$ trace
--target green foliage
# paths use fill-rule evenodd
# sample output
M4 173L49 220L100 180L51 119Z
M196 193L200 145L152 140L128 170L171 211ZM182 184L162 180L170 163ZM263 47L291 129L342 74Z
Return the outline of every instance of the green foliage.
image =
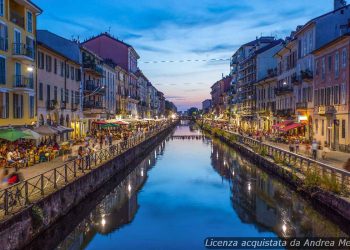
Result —
M342 190L341 188L341 184L337 181L336 177L334 174L328 175L330 174L324 174L322 178L322 186L325 190L338 194L340 194Z
M321 182L321 177L318 170L316 169L311 170L310 167L306 172L305 174L304 185L305 188L310 189L315 187L319 187Z
M276 153L273 154L273 159L276 164L283 164L283 160L280 154Z

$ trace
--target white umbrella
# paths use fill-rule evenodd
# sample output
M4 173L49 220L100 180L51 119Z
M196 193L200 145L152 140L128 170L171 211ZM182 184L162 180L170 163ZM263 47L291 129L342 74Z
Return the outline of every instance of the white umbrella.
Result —
M36 132L32 130L28 129L24 129L23 132L27 135L25 135L21 138L25 139L29 139L36 140L40 139L41 135Z

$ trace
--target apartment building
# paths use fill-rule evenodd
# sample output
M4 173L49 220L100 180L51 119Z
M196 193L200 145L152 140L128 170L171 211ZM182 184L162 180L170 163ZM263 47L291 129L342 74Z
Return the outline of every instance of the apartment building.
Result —
M116 97L117 107L117 114L119 118L124 118L127 116L127 112L128 94L127 96L128 90L128 72L118 65L117 65L115 69L116 69L117 84L117 93Z
M350 119L350 81L349 77L350 71L349 59L350 43L350 33L347 33L329 43L328 43L314 51L315 61L314 92L314 137L322 146L326 146L336 150L350 152L350 138L349 133L350 129L349 125Z
M37 16L43 11L30 0L17 1L11 0L1 0L0 3L0 119L0 127L5 126L20 126L35 125L37 118L36 114L35 91L36 75L35 44L37 21Z
M37 30L37 73L38 85L36 93L37 101L37 106L38 126L46 124L55 126L60 125L64 127L72 128L62 132L67 132L73 130L69 136L73 138L81 136L84 129L81 120L83 116L81 106L81 63L82 63L79 45L75 42L66 39L46 30ZM60 139L67 139L65 133Z
M104 86L105 92L105 94L103 98L104 102L104 105L106 113L106 118L109 119L115 119L117 106L116 108L117 103L116 98L117 87L116 82L116 65L110 60L104 60L102 67L103 71L102 86Z

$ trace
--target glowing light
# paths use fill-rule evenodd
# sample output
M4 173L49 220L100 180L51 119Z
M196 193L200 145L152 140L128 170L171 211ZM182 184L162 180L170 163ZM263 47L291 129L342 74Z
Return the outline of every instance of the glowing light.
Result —
M232 175L233 177L235 173L233 169L232 171Z
M219 154L217 152L216 158L218 159L219 158Z
M171 116L172 119L175 119L176 117L175 113L174 115L173 113Z
M284 80L283 85L287 85L287 82L285 81Z
M28 66L27 69L28 72L33 72L34 70L35 69L31 66Z
M150 158L148 162L150 166L151 163Z
M304 115L305 116L300 115L302 116L298 116L299 121L307 121L308 119L308 117Z
M143 169L141 169L141 177L145 176L144 175Z
M248 191L251 191L251 185L252 184L248 183Z
M128 186L128 190L130 193L132 188L129 182Z
M285 223L282 225L282 229L283 233L286 233L287 229L287 227Z
M103 218L102 217L101 224L103 226L106 224L106 220Z

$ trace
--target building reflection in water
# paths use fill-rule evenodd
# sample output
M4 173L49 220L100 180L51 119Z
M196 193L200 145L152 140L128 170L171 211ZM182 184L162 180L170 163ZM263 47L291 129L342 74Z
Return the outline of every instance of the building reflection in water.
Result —
M225 180L229 181L231 190L231 200L233 208L244 223L254 224L260 231L273 231L280 237L334 237L349 236L336 225L314 209L310 203L302 198L289 187L275 178L269 175L249 162L243 157L239 155L236 151L219 141L214 140L212 143L212 150L211 161L214 168Z
M148 178L147 172L156 164L157 157L160 157L163 153L165 146L165 141L164 141L139 164L130 173L112 192L105 196L105 197L96 207L57 247L57 249L84 249L93 239L96 234L106 235L111 233L130 223L133 219L139 207L137 198L138 192L142 187Z

